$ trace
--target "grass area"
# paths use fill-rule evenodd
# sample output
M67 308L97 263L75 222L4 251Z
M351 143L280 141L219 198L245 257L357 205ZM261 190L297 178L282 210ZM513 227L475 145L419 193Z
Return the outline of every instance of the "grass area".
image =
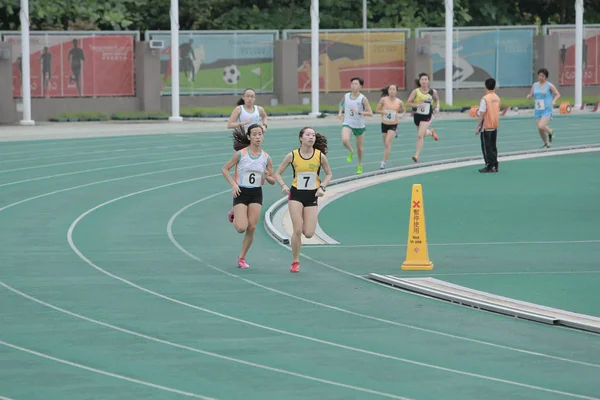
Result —
M51 118L51 121L63 122L70 121L95 121L112 119L113 120L143 120L166 119L171 115L167 112L156 112L125 111L115 113L110 116L106 113L94 112L77 112L60 114ZM181 109L180 114L184 117L228 117L235 106L225 106L223 107L185 107ZM311 104L306 105L291 105L263 106L268 115L276 116L279 115L301 115L311 113ZM467 110L472 106L478 105L479 101L472 99L455 99L452 106L450 107L442 101L440 107L441 111L452 111L459 112ZM532 108L532 101L525 98L501 98L503 107L509 106L523 108ZM320 104L320 111L326 113L338 113L338 104ZM592 104L600 101L600 97L584 97L583 101L588 104ZM570 97L561 97L558 103L567 102L574 105L574 98ZM371 103L372 108L375 109L377 103Z

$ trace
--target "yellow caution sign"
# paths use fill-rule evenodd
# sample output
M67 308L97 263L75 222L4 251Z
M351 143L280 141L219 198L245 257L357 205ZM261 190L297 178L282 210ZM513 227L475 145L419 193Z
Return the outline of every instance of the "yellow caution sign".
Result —
M412 190L409 227L408 236L408 243L406 255L406 259L400 269L407 270L433 270L433 263L429 260L424 208L422 188L421 184L414 184Z

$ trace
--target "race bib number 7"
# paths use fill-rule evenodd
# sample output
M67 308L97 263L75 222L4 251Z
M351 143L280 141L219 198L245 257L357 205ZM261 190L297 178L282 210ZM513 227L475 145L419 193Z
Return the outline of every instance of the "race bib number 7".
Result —
M545 101L542 99L538 100L535 100L535 109L538 110L544 110L545 108Z
M419 107L418 106L416 112L417 114L428 115L430 112L431 104L429 103L425 103Z
M261 187L262 185L262 173L259 171L244 171L243 175L242 176L242 186L245 187Z
M297 179L297 186L298 190L313 190L317 188L316 186L317 180L317 176L316 172L299 172Z

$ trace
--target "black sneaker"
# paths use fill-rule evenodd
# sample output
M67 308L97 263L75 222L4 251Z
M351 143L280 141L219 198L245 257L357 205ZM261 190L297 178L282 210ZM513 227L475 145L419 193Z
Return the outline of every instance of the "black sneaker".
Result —
M498 170L494 167L486 167L479 170L480 173L496 173L497 171Z

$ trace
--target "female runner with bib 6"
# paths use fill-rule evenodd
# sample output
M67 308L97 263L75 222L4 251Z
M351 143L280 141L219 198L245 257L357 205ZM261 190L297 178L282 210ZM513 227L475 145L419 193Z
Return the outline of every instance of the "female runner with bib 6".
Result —
M233 214L228 217L239 233L245 233L240 254L237 263L239 268L250 268L244 259L253 241L256 228L261 213L263 200L262 187L265 181L274 184L275 180L270 156L262 148L262 142L264 138L263 128L257 124L248 126L247 133L241 126L236 128L233 133L234 147L237 151L229 161L222 168L223 174L232 187L233 203ZM230 175L229 170L235 166L234 179Z

